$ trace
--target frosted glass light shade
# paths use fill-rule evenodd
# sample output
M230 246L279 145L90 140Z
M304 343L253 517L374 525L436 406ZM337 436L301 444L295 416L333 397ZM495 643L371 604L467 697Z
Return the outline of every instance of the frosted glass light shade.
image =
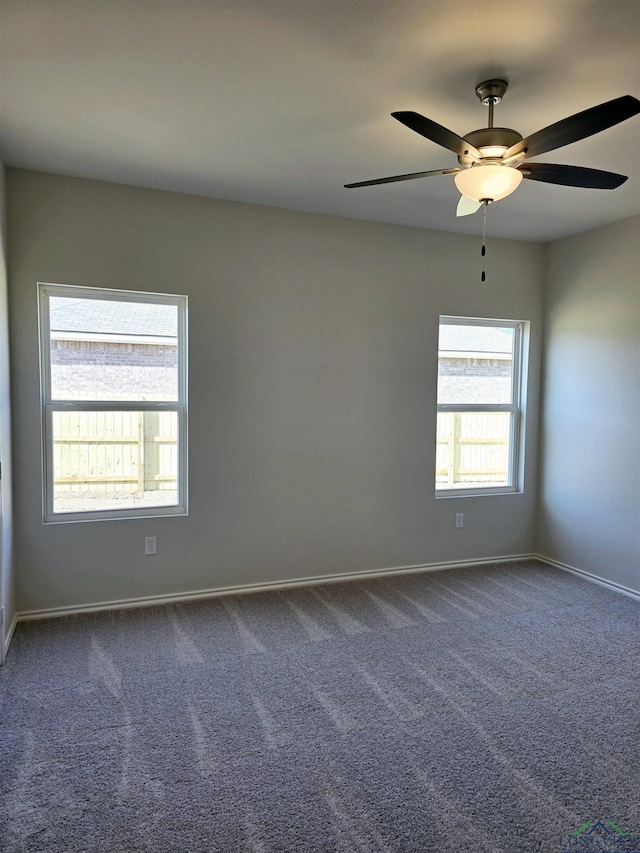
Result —
M521 172L515 168L502 165L481 164L456 173L455 178L456 186L463 195L476 201L490 200L497 201L511 194L519 185L523 177Z

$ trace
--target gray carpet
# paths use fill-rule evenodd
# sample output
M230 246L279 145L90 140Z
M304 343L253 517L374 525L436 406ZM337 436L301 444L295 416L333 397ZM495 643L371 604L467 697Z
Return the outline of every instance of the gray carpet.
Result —
M0 681L0 848L4 851L55 851L59 853L302 851L457 853L581 850L568 836L589 821L640 834L639 724L640 603L539 563L521 562L265 593L19 624Z

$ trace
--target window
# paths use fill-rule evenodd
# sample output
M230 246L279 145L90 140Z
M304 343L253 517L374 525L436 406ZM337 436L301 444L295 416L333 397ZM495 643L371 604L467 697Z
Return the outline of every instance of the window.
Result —
M516 491L518 459L524 322L503 320L488 320L440 316L438 359L436 473L435 481L436 497Z
M43 437L43 516L45 522L74 521L187 513L187 394L186 345L187 297L181 296L39 283L40 360Z

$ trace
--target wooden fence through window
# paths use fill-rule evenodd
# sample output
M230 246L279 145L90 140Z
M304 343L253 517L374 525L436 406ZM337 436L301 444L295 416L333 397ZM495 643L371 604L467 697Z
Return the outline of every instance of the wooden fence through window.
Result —
M439 412L437 421L436 488L444 489L462 487L496 486L507 482L509 463L510 414L506 412L491 413L479 412Z
M175 490L177 486L177 417L175 412L53 412L54 473L54 486L57 493L72 491L111 492L144 492L167 489Z

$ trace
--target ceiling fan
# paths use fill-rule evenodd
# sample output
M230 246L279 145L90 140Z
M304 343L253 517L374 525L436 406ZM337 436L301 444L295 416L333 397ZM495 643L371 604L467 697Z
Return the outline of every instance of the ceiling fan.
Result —
M347 184L347 189L442 175L453 175L461 196L457 210L457 216L472 214L483 205L500 200L513 192L524 179L568 186L603 189L614 189L626 181L628 176L595 169L572 166L525 162L530 158L564 146L600 132L637 114L640 110L640 101L632 96L626 95L583 111L553 124L525 138L515 130L493 126L494 106L502 100L508 88L507 80L494 79L479 83L475 91L482 104L488 107L488 127L470 132L462 137L418 113L411 111L393 112L392 116L410 129L456 154L460 167L405 174Z

